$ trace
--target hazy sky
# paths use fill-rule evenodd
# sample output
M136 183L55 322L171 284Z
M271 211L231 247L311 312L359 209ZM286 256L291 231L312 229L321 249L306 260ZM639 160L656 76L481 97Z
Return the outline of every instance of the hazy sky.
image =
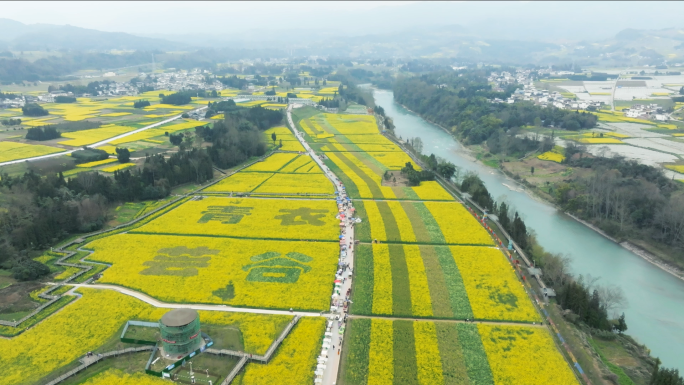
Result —
M37 23L64 24L93 29L141 34L179 34L236 35L245 30L290 30L294 29L359 35L387 32L400 29L459 24L480 35L505 39L521 38L542 40L561 39L575 40L586 39L597 40L611 36L625 28L654 29L675 27L684 29L684 2L608 2L604 1L572 2L515 1L507 2L314 2L2 2L0 16L29 24Z

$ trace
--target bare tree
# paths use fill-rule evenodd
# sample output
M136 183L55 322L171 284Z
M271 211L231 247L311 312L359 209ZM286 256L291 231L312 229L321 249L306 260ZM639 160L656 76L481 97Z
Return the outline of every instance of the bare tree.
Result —
M614 285L609 285L607 286L600 286L597 288L602 307L603 305L611 318L617 318L623 309L627 307L628 303L627 299L622 288Z

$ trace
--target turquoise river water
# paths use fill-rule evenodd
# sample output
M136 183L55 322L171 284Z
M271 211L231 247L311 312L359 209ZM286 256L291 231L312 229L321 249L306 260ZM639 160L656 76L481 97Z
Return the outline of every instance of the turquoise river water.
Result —
M464 172L471 170L477 172L494 198L499 201L504 199L515 207L524 219L527 226L536 232L539 243L550 252L567 254L572 260L572 271L576 274L589 274L594 277L601 277L598 283L602 285L612 284L623 288L629 303L625 311L629 335L650 347L653 356L660 357L665 367L675 367L684 373L684 282L648 262L559 211L550 204L534 198L524 191L513 181L498 171L478 163L464 152L462 147L451 135L394 102L392 91L374 90L375 103L383 107L387 115L392 118L396 127L395 133L403 138L420 137L423 142L423 152L427 154L433 153L461 167ZM505 184L514 188L510 190Z

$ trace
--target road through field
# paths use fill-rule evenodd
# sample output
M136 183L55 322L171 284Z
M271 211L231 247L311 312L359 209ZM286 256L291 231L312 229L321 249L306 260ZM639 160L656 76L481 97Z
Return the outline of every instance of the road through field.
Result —
M93 144L88 146L90 148L96 148L122 138L165 124L178 119L182 117L182 115L178 115L171 118L146 126L139 129L116 136ZM19 159L0 163L0 166L9 165L28 161L32 161L50 158L70 154L80 149L75 149L68 151L45 155L28 158ZM207 107L205 106L192 111L192 112L199 111L206 109Z
M351 291L352 279L352 273L354 265L354 228L353 223L350 219L354 214L351 201L345 202L346 196L345 188L339 180L315 153L304 139L302 133L297 130L291 116L292 104L287 111L288 122L299 141L335 186L338 196L338 202L344 202L340 207L340 211L344 216L341 222L344 228L340 244L341 250L340 256L345 253L346 257L340 258L346 266L338 270L331 299L339 306L331 306L323 346L315 374L316 379L323 379L319 383L332 385L336 383L340 362L343 335L344 329L340 333L340 328L344 328L346 324L344 320L346 313L343 306L347 299L347 293ZM347 249L342 251L343 247Z

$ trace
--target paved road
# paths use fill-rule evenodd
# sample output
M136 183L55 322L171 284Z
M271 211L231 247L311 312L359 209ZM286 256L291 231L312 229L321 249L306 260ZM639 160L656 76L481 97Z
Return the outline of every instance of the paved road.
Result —
M347 324L336 320L336 318L343 318L346 313L342 310L344 306L338 306L334 312L331 306L331 312L328 316L329 320L328 325L333 324L326 328L326 335L324 341L324 346L330 345L327 349L322 349L320 357L327 357L327 360L318 360L322 365L317 366L323 370L322 376L318 370L315 378L322 378L322 384L335 384L338 375L341 353L341 343L343 335L339 333L340 327ZM342 277L342 281L338 288L333 289L331 300L337 301L339 305L346 297L347 290L351 290L352 278L349 274L354 268L354 227L349 219L353 215L351 202L343 207L345 217L343 234L345 237L341 245L347 245L346 258L340 260L350 266L337 277ZM344 187L337 177L329 170L304 139L302 133L297 130L291 117L292 104L287 109L287 119L294 132L296 137L334 185L340 197L346 198L346 192Z
M107 139L87 146L91 148L96 148L103 145L107 144L111 142L125 137L131 135L168 123L177 119L181 118L182 114L165 120L152 124L148 126ZM28 161L45 159L64 155L72 153L80 149L70 150L63 152L28 158L21 159L10 161L0 163L0 167L1 166L9 165ZM192 111L200 111L208 108L205 106Z

